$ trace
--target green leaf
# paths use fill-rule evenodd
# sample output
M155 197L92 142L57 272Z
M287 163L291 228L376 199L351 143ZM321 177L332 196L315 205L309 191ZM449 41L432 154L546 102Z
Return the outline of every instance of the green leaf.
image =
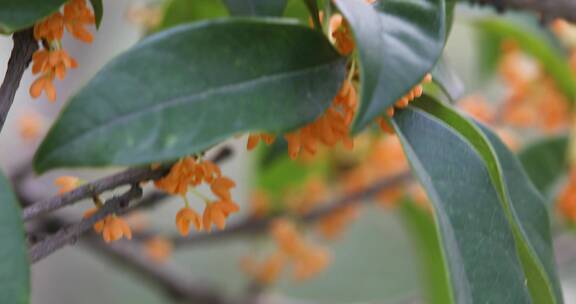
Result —
M90 0L90 2L93 8L96 22L96 28L98 29L100 27L103 15L103 5L102 0Z
M523 27L514 22L493 18L477 20L475 24L481 33L482 44L492 49L486 50L483 61L489 66L494 66L499 58L500 48L500 42L509 39L514 41L526 52L540 62L542 67L552 76L558 86L569 99L572 103L576 98L576 79L571 70L564 53L559 49L554 47L549 40L540 34L536 34L527 27Z
M251 131L283 132L310 122L322 113L336 94L343 80L345 62L322 34L307 27L281 21L230 18L223 20L203 22L179 27L150 37L109 63L70 101L40 147L35 158L35 168L40 171L58 167L132 165L173 159L202 151L236 134Z
M449 269L452 303L530 303L530 295L526 286L522 266L514 244L514 237L483 159L468 141L439 119L419 109L410 107L405 110L400 111L394 116L393 123L415 174L426 190L434 208L438 231L442 244L444 261Z
M446 6L444 0L398 0L380 1L375 5L370 5L362 1L336 0L335 2L352 27L359 54L361 78L362 82L361 93L361 102L353 128L355 132L359 131L371 122L415 86L422 81L426 73L430 72L441 55L445 43L446 31Z
M0 240L2 240L2 246L0 246L0 303L23 304L30 302L30 274L27 248L24 233L24 231L19 204L8 182L4 176L0 173Z
M178 25L185 23L207 19L211 19L221 17L228 16L228 12L221 0L196 0L192 1L188 0L170 0L165 5L163 18L158 30L166 29Z
M492 132L482 126L479 127L450 108L432 99L425 97L413 103L414 105L441 120L466 139L471 146L477 151L484 161L491 180L498 193L499 198L515 238L517 250L523 266L528 287L535 303L562 303L562 296L559 282L556 272L550 233L549 220L544 201L527 176L518 160Z
M440 240L432 214L412 201L404 200L400 206L400 214L406 226L410 236L414 240L420 263L421 273L421 278L424 284L426 303L433 304L445 304L451 302L451 291L448 278L449 278L444 261Z
M453 69L449 65L443 57L436 65L432 71L433 81L452 102L459 100L463 96L465 92L465 88L463 82Z
M57 11L67 0L0 0L0 33L10 33L30 27L37 21Z
M228 8L231 15L236 16L281 16L286 8L287 0L224 0L224 2Z
M532 182L541 193L546 194L550 192L557 181L567 172L568 166L568 161L567 157L568 149L568 136L556 136L558 137L546 138L537 141L527 146L519 152L518 156L523 165L524 169L530 178Z

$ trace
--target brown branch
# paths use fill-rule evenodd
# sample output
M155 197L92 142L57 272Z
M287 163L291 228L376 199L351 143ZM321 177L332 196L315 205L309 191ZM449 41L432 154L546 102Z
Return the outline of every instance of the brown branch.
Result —
M576 1L572 0L474 0L470 2L477 2L481 4L490 5L494 7L501 12L507 9L515 9L532 11L536 13L545 21L549 21L560 18L573 22L576 22Z
M145 181L158 179L164 176L170 168L172 164L167 164L154 169L147 167L130 168L121 172L81 186L70 192L50 198L46 200L35 203L23 210L23 217L25 221L42 215L72 204L84 199L91 198L106 191L114 189L121 186L139 183ZM216 163L220 162L228 158L232 155L232 150L228 147L224 147L216 153L212 160Z
M31 60L33 54L38 48L37 42L34 38L32 28L14 33L13 38L14 44L8 64L6 73L2 84L0 87L0 131L1 131L6 120L9 111L13 103L16 92L20 84L21 79Z
M105 205L101 208L92 216L78 223L63 229L39 242L31 246L29 253L31 262L34 263L46 257L55 251L68 244L73 243L77 240L79 236L91 229L95 223L103 219L110 214L127 208L131 200L139 199L142 195L142 189L137 185L133 185L130 190L120 196L114 197L106 201Z
M299 220L304 223L312 223L337 210L344 207L361 203L374 196L386 188L395 187L408 180L411 176L408 171L394 176L381 179L369 186L361 190L341 197L332 201L315 204L322 206L303 216ZM263 218L262 219L250 217L242 221L229 225L226 229L207 233L198 233L186 238L176 236L171 239L176 247L197 245L222 240L245 235L253 235L259 233L265 233L267 229L274 219L274 217Z
M35 203L23 210L23 217L25 221L39 216L87 198L91 198L104 192L122 186L137 183L144 181L157 179L165 175L169 169L169 166L165 165L159 168L153 169L146 167L131 168L121 172L101 179L81 186L65 194L56 196L46 200Z

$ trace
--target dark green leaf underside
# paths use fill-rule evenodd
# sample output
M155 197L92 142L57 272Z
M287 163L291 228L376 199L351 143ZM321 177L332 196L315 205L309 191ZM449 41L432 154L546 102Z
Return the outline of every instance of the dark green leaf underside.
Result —
M514 238L499 200L498 196L482 158L470 144L450 127L431 115L420 110L411 107L395 115L393 122L414 172L426 190L433 204L438 228L450 277L453 303L530 303L530 295L524 283L524 273L514 243Z
M498 192L499 197L514 234L519 255L523 264L528 286L535 303L562 303L562 297L555 268L551 242L548 215L542 198L533 186L516 158L492 132L481 126L479 127L463 117L447 106L425 96L413 104L440 119L466 138L482 157L489 171L490 177Z
M224 2L228 8L231 15L236 16L281 16L286 8L287 0L224 0Z
M105 67L70 101L38 150L35 160L35 169L42 171L57 167L120 165L132 165L173 159L202 151L236 134L248 131L282 132L310 122L323 112L337 92L344 77L344 61L321 34L307 27L281 21L266 21L251 19L227 19L183 26L152 36L114 60Z
M446 24L446 8L444 0L399 0L379 1L377 5L370 5L363 1L335 0L337 5L350 24L353 30L358 50L362 83L361 92L361 102L354 125L354 132L359 131L371 122L422 80L426 73L430 72L443 51L447 29Z
M13 304L24 304L29 303L30 282L28 255L19 205L14 195L6 178L0 172L0 239L3 243L0 247L0 303Z
M58 10L62 4L63 4L68 0L2 0L0 3L0 33L11 33L32 26L36 21L45 17Z

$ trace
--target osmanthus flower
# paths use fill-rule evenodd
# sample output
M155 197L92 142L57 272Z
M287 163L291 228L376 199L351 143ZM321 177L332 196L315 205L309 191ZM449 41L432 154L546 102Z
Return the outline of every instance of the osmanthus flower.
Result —
M144 246L145 252L148 257L155 262L160 263L167 261L171 255L173 250L173 246L172 242L168 239L164 237L158 236L157 236L145 241Z
M221 199L225 201L229 201L231 198L230 189L236 186L235 182L229 178L227 177L222 177L224 176L214 179L210 186L211 189L214 194Z
M316 154L319 144L329 147L333 147L340 142L348 149L353 149L353 141L349 134L349 128L355 114L358 102L355 86L347 79L343 84L339 92L326 112L314 121L300 129L285 134L284 137L288 143L288 151L289 155L292 159L296 159L301 153L312 155Z
M119 240L124 237L129 240L132 238L132 233L130 228L128 224L123 219L119 217L115 214L112 214L107 216L102 220L99 221L94 224L93 229L99 234L101 234L105 242L108 243ZM88 218L94 215L98 211L98 207L87 210L82 218Z
M395 108L404 108L408 106L410 102L417 98L422 96L423 92L423 84L426 84L432 82L432 75L429 73L427 73L419 84L410 89L408 93L401 98L395 102L394 106L390 107L386 110L386 115L391 119L395 113ZM395 134L392 128L384 117L380 117L376 119L376 122L384 132L390 134Z
M91 42L93 38L92 34L85 29L85 26L95 24L95 17L85 0L72 0L64 5L63 13L58 11L38 22L34 26L34 36L36 40L41 40L44 48L40 49L33 54L33 62L32 71L34 75L40 74L30 87L30 94L33 98L37 98L44 92L50 101L56 101L56 92L53 83L55 77L62 79L66 76L67 69L74 68L78 66L77 62L72 58L68 54L62 47L61 42L65 28L76 38L85 42Z
M270 145L275 142L276 137L274 134L262 133L258 133L260 134L251 134L248 136L247 145L247 150L249 151L253 150L262 140L266 145Z
M183 236L187 236L189 233L191 225L199 232L202 228L202 221L199 214L196 211L189 207L181 208L176 215L176 226L179 232Z
M199 160L190 156L181 159L173 165L167 175L155 182L156 187L168 193L175 195L179 195L184 198L186 205L177 213L175 223L181 235L185 236L189 234L191 224L199 231L204 227L205 231L209 231L214 223L219 229L223 229L229 215L239 211L239 207L232 200L230 190L236 186L233 180L222 175L220 168L213 162L206 160ZM195 195L205 202L205 207L202 217L191 207L186 195L190 192ZM216 199L212 199L202 194L195 189L203 183L209 186Z
M69 192L73 190L82 184L82 180L77 177L71 176L60 176L54 180L54 184L59 187L58 194L62 195L63 194L67 192Z
M95 16L89 8L85 0L72 0L64 6L64 12L63 17L65 26L68 31L76 38L84 42L90 43L94 39L91 33L85 29L85 26L91 25L95 24Z
M203 226L206 231L210 231L212 226L215 225L221 230L225 228L227 218L231 214L239 211L239 206L233 202L225 200L220 200L222 201L207 202L203 213L202 220Z
M18 120L18 126L20 135L23 139L28 140L33 140L38 138L42 132L43 126L44 125L42 117L38 114L34 112L27 112L20 116Z

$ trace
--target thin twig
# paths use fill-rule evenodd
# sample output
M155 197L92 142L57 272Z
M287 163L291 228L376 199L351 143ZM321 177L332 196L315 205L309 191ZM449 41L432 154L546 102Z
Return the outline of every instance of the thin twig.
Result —
M98 180L81 186L65 194L56 196L46 200L35 203L23 210L23 217L25 221L42 215L87 198L91 198L104 192L110 190L123 186L144 181L157 179L165 175L170 167L165 165L155 169L148 167L143 167L131 168L121 172Z
M33 53L38 49L38 45L35 39L34 40L32 29L27 29L22 31L14 33L13 38L14 44L8 64L6 73L2 84L0 87L0 131L1 131L6 120L9 111L13 103L16 92L20 84L22 77L32 58Z
M361 203L374 196L384 189L397 186L402 183L408 180L411 176L408 171L394 176L381 179L361 190L341 197L332 201L317 204L322 206L303 216L299 220L304 223L309 223L314 222L329 214L339 209L347 206ZM257 218L249 217L242 221L229 225L226 229L207 233L198 233L186 238L176 236L172 238L175 247L188 246L194 246L205 243L225 240L234 237L245 235L253 235L259 233L265 233L267 229L274 219L274 217L262 218Z
M31 262L34 263L46 257L55 251L70 243L74 243L80 235L90 230L95 223L103 219L110 214L126 208L132 200L139 199L142 195L142 189L137 185L133 185L130 190L120 196L114 197L106 201L105 205L101 208L92 216L78 223L66 228L61 229L56 233L35 244L30 248L29 253Z

